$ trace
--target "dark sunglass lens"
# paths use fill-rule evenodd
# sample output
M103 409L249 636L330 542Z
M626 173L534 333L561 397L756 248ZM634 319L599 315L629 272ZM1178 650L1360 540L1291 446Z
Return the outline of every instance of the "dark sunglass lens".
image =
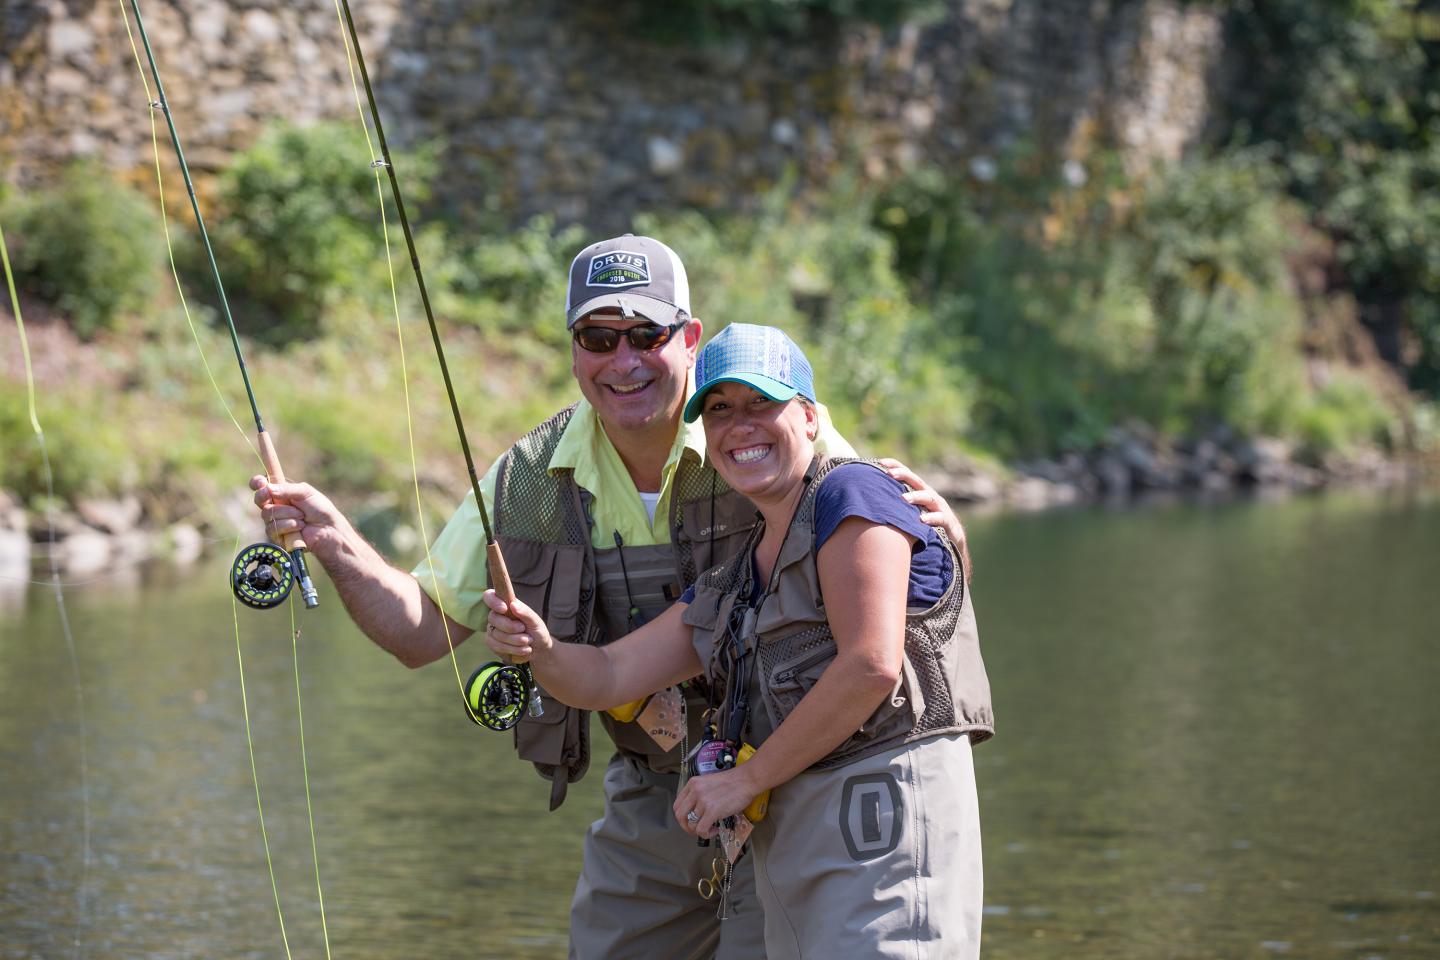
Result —
M583 349L593 352L603 353L613 351L618 344L620 332L616 330L603 327L582 327L575 330L575 339Z
M667 343L673 334L674 328L668 326L647 325L639 327L632 328L626 333L631 343L637 350L653 350Z

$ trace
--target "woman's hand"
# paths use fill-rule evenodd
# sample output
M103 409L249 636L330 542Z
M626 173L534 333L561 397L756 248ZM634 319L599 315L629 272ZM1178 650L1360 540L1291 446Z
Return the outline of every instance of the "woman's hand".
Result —
M893 458L883 458L878 461L891 477L912 488L902 495L905 500L917 506L921 510L920 519L926 524L944 530L961 556L964 575L969 581L972 567L965 531L962 524L944 497L935 490L906 465Z
M762 790L752 781L745 765L718 772L691 777L677 796L673 809L677 821L683 829L697 837L711 837L715 835L719 822L730 816L741 813ZM696 815L696 819L689 818L692 813Z
M491 588L483 593L483 600L490 610L485 635L486 642L490 649L513 663L526 662L553 649L555 643L542 618L525 604L517 599L507 606Z

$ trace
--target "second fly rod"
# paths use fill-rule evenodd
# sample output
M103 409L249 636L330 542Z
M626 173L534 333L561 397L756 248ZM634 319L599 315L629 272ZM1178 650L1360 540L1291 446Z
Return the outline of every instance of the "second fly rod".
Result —
M386 171L438 361L485 537L489 582L499 598L508 604L517 599L499 545L494 536L427 289L399 184L383 129L381 117L361 49L349 0L339 0L345 25L364 87L381 154L376 164ZM521 720L522 707L532 716L539 716L544 712L529 663L519 665L490 662L478 668L463 685L467 711L476 723L498 731L511 729Z
M305 607L318 607L318 598L305 562L306 543L297 531L280 537L280 546L267 542L253 544L240 551L231 567L231 586L237 598L248 606L263 609L277 606L285 600L295 583L299 583ZM129 0L157 93L157 100L149 105L163 114L186 188L200 238L206 252L216 294L227 325L258 435L259 455L270 482L285 482L285 476L273 443L265 428L250 381L238 335L213 250L198 202L194 186L137 0Z

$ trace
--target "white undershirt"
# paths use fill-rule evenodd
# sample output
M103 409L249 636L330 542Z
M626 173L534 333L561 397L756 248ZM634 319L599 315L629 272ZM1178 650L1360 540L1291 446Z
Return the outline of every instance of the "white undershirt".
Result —
M651 493L643 492L638 493L647 511L651 524L653 525L656 511L661 494L658 492Z

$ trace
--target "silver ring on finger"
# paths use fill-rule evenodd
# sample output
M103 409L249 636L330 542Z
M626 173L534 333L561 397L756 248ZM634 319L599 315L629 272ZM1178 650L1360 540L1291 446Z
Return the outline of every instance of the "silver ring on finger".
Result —
M700 816L697 811L691 810L686 817L687 821L692 824L697 824L700 820Z

